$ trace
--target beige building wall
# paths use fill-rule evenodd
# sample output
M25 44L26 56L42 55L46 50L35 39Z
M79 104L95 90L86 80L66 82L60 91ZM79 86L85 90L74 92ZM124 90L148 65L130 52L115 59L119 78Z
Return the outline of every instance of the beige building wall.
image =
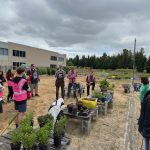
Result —
M10 42L8 42L9 56L9 64L13 65L11 64L14 62L24 62L28 65L32 64L32 63L36 65L38 67L50 67L50 65L54 65L59 66L59 65L66 66L66 55L64 54L60 54L55 52L42 49L32 47L24 45L14 43ZM13 50L18 50L25 51L26 53L26 57L19 57L13 56ZM51 56L56 56L57 58L62 57L64 58L64 61L62 62L57 59L57 61L51 61Z

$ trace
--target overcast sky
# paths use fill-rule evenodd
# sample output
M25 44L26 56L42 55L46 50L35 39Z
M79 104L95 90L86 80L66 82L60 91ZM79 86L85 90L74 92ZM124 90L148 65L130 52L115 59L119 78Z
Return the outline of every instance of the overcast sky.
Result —
M67 53L68 57L72 57L77 54L82 55L95 54L96 56L100 56L105 52L111 55L121 52L123 48L125 48L133 50L135 36L137 40L137 49L144 48L146 55L150 55L150 0L82 0L0 0L0 41L9 41L32 46L37 47L43 48L51 50L55 50L62 53Z

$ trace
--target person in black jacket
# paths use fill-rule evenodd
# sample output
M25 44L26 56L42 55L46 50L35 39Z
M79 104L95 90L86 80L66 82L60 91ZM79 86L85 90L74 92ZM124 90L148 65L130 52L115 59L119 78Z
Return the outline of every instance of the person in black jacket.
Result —
M3 87L4 84L2 83L6 82L6 79L5 79L3 71L0 71L0 82Z
M56 92L56 100L58 100L59 94L59 87L61 87L61 96L64 100L64 91L65 81L64 83L65 74L66 74L61 65L58 70L57 70L55 74L56 82L55 80Z
M138 123L139 127L139 131L144 138L145 142L145 149L143 150L150 150L150 91L148 91L144 97L144 99L141 105L141 111L139 121Z

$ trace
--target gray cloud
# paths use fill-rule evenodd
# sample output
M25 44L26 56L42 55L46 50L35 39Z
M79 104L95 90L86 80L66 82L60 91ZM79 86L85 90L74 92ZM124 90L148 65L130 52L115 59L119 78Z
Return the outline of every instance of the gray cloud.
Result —
M32 46L45 48L48 49L54 49L57 51L69 54L69 56L73 56L76 54L86 54L84 55L93 54L100 55L104 52L111 54L115 54L120 51L124 48L133 49L133 43L135 36L137 39L137 49L144 47L146 52L149 56L150 40L150 28L149 30L150 22L150 8L149 10L150 1L146 0L128 0L124 1L116 0L104 0L106 1L90 0L62 0L58 1L54 0L14 0L0 0L1 5L0 6L0 40L18 42L18 43L27 44Z

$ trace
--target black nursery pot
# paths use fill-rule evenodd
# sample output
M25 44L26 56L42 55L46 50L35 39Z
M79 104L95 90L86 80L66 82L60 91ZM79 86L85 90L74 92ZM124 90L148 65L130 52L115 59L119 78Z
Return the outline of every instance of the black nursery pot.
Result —
M54 146L56 147L60 147L61 145L61 141L62 137L55 134L54 135Z
M10 146L11 144L11 150L20 150L21 146L21 143L15 144L11 143Z
M38 149L37 145L34 145L31 149L29 148L23 148L23 150L37 150Z
M49 145L48 144L46 145L40 144L38 145L39 149L40 150L49 150Z

